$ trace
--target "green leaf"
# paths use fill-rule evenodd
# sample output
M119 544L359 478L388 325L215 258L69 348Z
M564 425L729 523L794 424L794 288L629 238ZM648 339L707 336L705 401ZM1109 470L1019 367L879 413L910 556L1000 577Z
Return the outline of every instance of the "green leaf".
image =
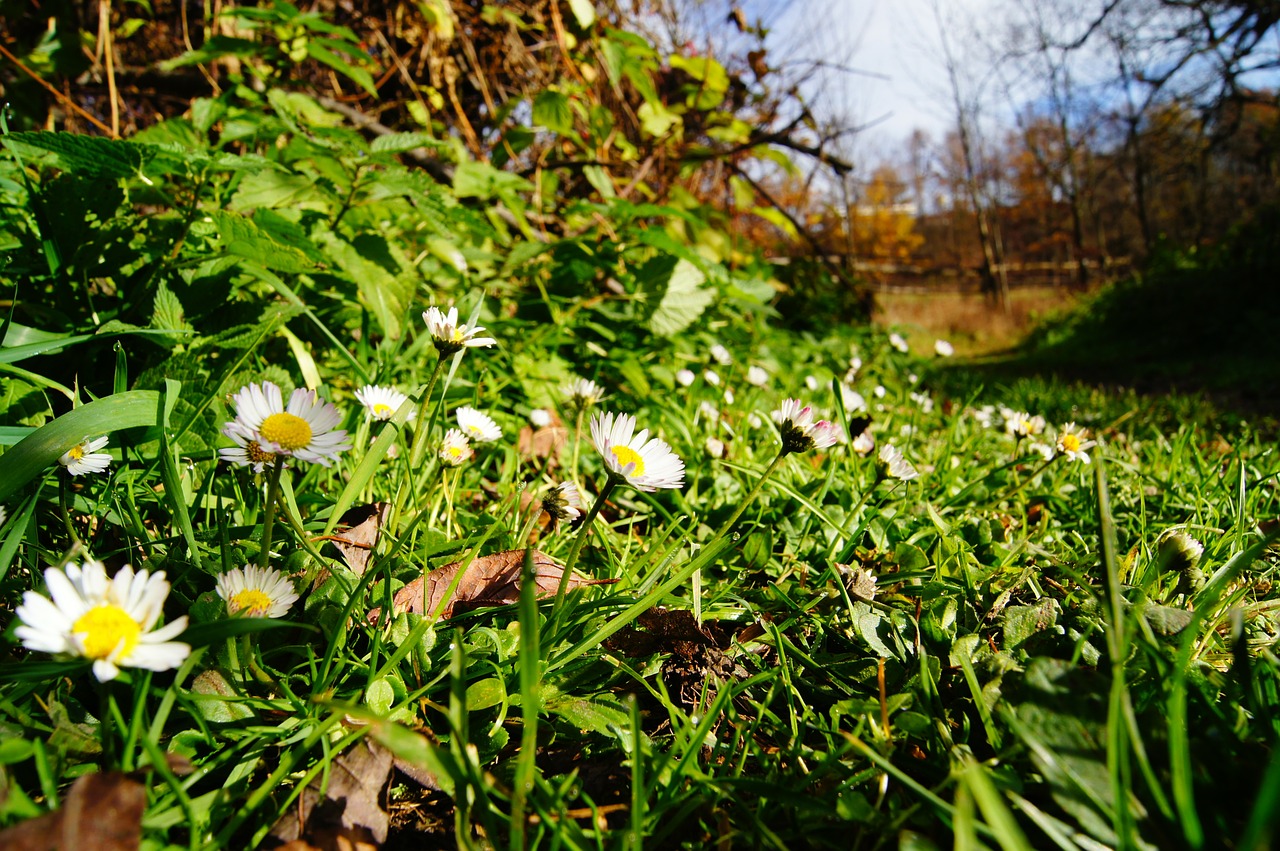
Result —
M636 115L640 119L642 131L651 136L657 138L665 137L671 130L673 126L680 124L682 120L681 116L669 110L659 102L646 102L640 106Z
M547 700L545 704L546 711L560 716L584 731L591 731L608 735L616 735L618 730L625 730L629 728L629 715L620 705L598 698L584 699L563 695L558 695Z
M585 29L590 28L596 19L596 15L594 5L591 0L569 0L569 6L580 28Z
M160 394L154 391L129 391L84 404L48 423L0 456L0 502L5 500L58 461L60 456L87 437L95 437L128 428L154 426L158 422Z
M233 210L250 210L262 207L274 208L285 207L326 210L328 200L317 186L315 178L271 169L265 169L245 176L231 200L229 207Z
M378 94L372 76L366 69L354 67L337 53L345 46L333 39L320 39L312 38L307 41L307 52L309 56L348 78L360 86L370 95L376 98Z
M371 143L370 148L373 153L401 153L421 148L444 149L446 145L429 134L424 132L401 132L380 136Z
M357 284L360 300L374 315L388 338L399 338L403 331L402 320L416 289L416 282L405 270L395 276L375 256L381 259L393 257L390 247L382 237L369 235L358 238L358 246L329 233L321 234L320 244L325 251L347 274Z
M649 329L657 335L669 337L682 332L694 322L714 299L715 291L701 286L706 277L699 269L687 260L661 254L646 263L637 276L643 294L650 306L646 319Z
M5 139L6 144L29 156L45 156L57 166L69 172L98 177L129 177L140 173L144 161L154 155L154 150L149 146L101 137L59 132L10 133Z
M522 192L531 192L534 188L532 183L520 176L499 170L487 164L474 161L466 161L458 165L454 175L454 191L458 198L474 197L482 199Z
M175 336L193 333L190 325L186 322L183 307L176 295L161 281L158 287L154 301L151 323L152 328L156 330L176 332Z
M267 268L286 273L297 273L313 269L314 265L300 249L276 241L253 220L232 212L217 210L210 213L227 253L255 261Z
M562 135L567 135L573 130L574 116L569 98L562 92L552 89L540 91L534 98L532 108L532 119L535 124Z

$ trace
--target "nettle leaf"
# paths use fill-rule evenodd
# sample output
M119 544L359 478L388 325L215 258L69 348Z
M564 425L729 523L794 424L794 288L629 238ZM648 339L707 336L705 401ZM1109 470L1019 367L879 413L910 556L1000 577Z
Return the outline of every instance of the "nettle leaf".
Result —
M314 267L314 263L299 249L275 240L253 220L234 213L218 210L209 213L224 243L224 250L231 254L257 262L267 268L287 273L306 272Z
M596 19L596 14L592 0L569 0L569 6L580 28L589 29Z
M646 320L649 330L655 334L667 337L673 336L685 330L699 317L715 298L715 291L701 286L706 276L689 261L663 254L647 262L637 275L642 295L650 305Z
M69 172L98 177L129 177L140 173L143 162L151 156L150 146L98 137L59 132L26 132L9 134L4 143L14 148L22 155L48 158L56 166Z
M357 286L360 300L372 313L388 338L399 338L403 331L403 317L416 289L416 282L410 273L401 266L399 274L392 274L380 259L391 265L397 265L389 246L383 238L370 235L360 237L357 243L347 242L332 234L322 234L320 242L323 249Z
M188 334L192 332L192 328L186 321L183 307L179 299L162 281L157 290L153 305L153 312L151 320L151 327L157 330L177 332L181 334Z
M446 149L447 145L425 132L400 132L380 136L371 143L370 150L374 153L400 153L422 148L426 148L435 150Z
M325 211L329 208L331 199L316 184L316 178L280 171L266 169L245 176L229 205L232 210L251 210L263 207L271 208L288 207Z
M568 97L562 92L552 89L547 89L537 94L533 100L532 111L532 119L535 124L562 135L566 135L573 130L574 114Z

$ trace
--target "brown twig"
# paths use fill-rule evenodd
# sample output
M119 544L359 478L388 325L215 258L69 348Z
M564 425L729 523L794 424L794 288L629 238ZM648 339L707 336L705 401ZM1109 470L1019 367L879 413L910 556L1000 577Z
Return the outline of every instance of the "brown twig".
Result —
M68 97L21 62L17 57L0 43L0 53L20 70L46 89L63 105L92 124L106 134L113 138L118 138L118 134L101 121L86 111Z

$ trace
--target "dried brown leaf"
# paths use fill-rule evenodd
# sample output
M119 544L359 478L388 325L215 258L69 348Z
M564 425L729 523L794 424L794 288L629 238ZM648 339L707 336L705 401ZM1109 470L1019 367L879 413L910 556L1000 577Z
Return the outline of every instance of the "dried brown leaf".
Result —
M567 441L568 431L556 417L550 425L536 429L526 425L520 432L517 441L518 452L523 456L529 458L547 458L550 466L558 462L560 452Z
M520 591L520 579L525 549L500 552L474 559L458 583L454 594L446 600L447 591L463 566L463 562L456 562L437 568L407 584L396 593L393 599L394 612L433 613L444 603L441 618L450 618L458 606L469 608L498 606L518 603ZM533 556L538 598L555 595L563 574L563 568L546 554L534 550ZM568 590L594 585L612 584L618 580L597 580L574 574L569 581ZM370 613L370 620L376 621L379 613L375 610Z
M390 511L390 504L386 502L377 502L353 508L344 513L339 522L339 532L329 538L342 555L353 572L358 576L363 575L380 535L381 526L385 523Z
M377 743L365 740L358 743L336 758L330 766L328 785L321 794L321 782L318 777L304 790L295 809L283 815L272 828L271 834L283 843L305 843L293 846L301 850L309 845L322 849L377 849L386 839L391 818L382 804L393 766L392 753Z
M0 847L8 851L137 851L141 842L141 823L146 798L144 785L118 772L106 772L81 776L72 786L59 810L19 824L0 832Z

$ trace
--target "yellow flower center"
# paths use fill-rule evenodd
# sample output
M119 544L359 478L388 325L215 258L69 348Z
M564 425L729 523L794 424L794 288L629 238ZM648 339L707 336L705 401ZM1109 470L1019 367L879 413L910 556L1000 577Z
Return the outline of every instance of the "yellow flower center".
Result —
M630 475L636 477L643 476L645 471L645 466L644 461L639 453L627 446L612 446L611 451L622 469L633 463L635 468L631 471Z
M93 659L105 659L123 642L123 650L119 658L127 658L137 644L141 631L141 626L128 613L118 606L110 604L101 604L89 610L74 622L72 629L73 634L84 634L84 656Z
M80 461L84 456L86 451L85 448L85 444L79 444L68 451L67 455L74 461Z
M464 451L462 447L457 445L448 445L445 449L449 456L456 460L460 460L463 456Z
M273 601L269 595L258 589L245 589L233 595L228 602L228 607L233 613L242 611L246 611L255 616L262 616L271 608Z
M306 421L295 415L283 412L273 414L266 418L259 429L259 434L267 440L289 451L301 449L309 445L312 438L312 429Z
M1081 442L1078 436L1074 434L1065 434L1060 439L1062 450L1066 452L1078 452L1081 446Z
M372 414L374 418L382 420L390 418L394 413L394 409L387 405L382 403L376 403L372 409Z

